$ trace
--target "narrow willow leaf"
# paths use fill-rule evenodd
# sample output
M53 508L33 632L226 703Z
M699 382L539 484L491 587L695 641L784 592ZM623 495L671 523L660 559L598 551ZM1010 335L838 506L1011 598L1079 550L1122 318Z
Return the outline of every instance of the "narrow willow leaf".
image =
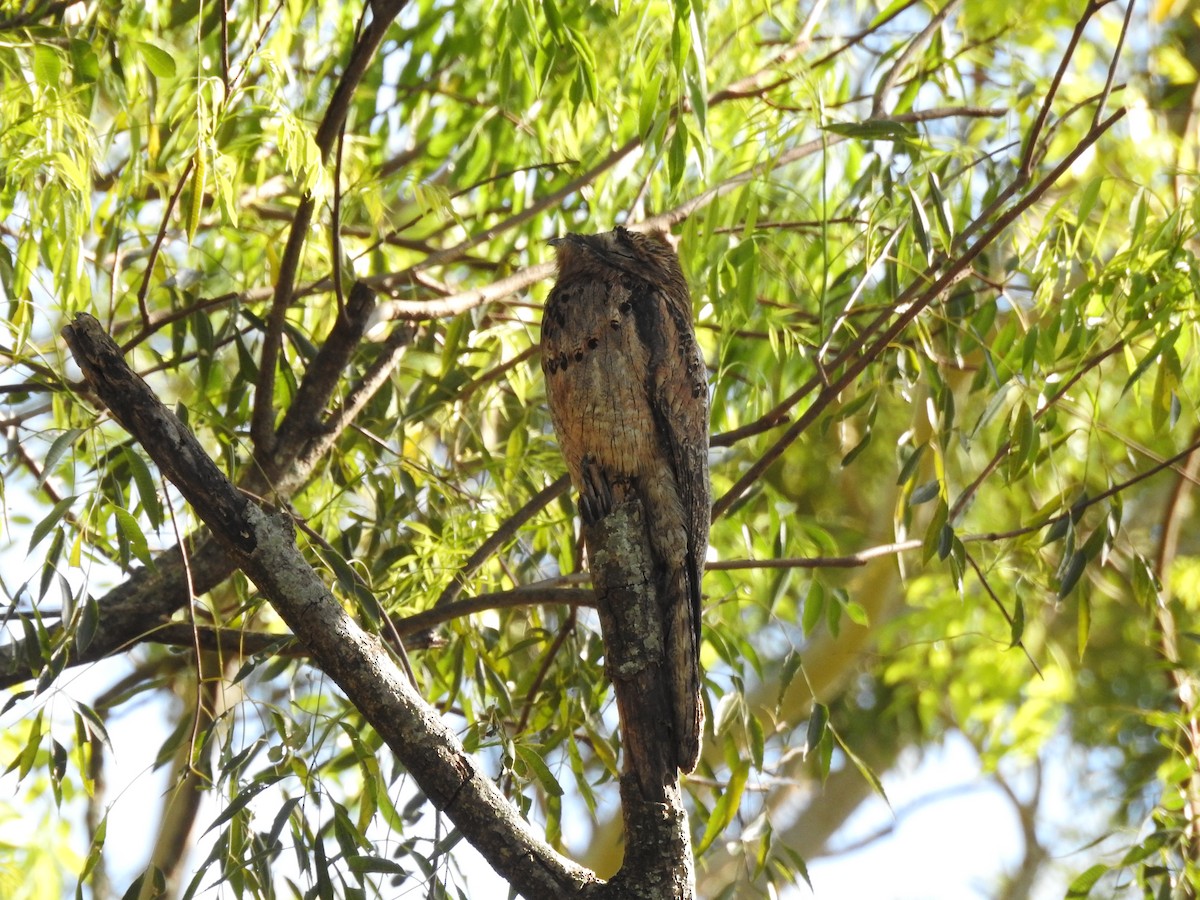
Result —
M29 551L33 550L49 533L59 522L75 500L75 496L65 497L58 501L47 515L34 527L29 544Z
M821 619L826 600L824 588L820 582L813 580L810 585L803 602L801 623L802 629L806 637L812 635Z
M1067 900L1080 900L1089 896L1093 887L1101 877L1109 871L1108 867L1099 863L1092 866L1075 878L1069 886L1066 895Z
M67 429L54 440L44 458L42 471L37 483L39 488L45 483L46 479L50 476L67 449L72 446L82 433L81 429Z
M1060 583L1058 594L1058 600L1064 599L1077 584L1086 567L1087 557L1083 550L1078 550L1070 556Z
M928 445L923 443L913 449L904 462L896 481L896 485L902 485L909 481L912 475L920 461Z
M876 792L890 807L891 805L880 779L871 767L854 752L845 740L830 725L830 731L843 751Z
M1078 608L1077 631L1078 654L1081 661L1084 657L1090 634L1091 611L1089 598L1085 594L1080 597Z
M91 643L98 628L99 620L99 607L92 595L86 595L81 606L79 621L75 631L75 640L79 651L85 651Z
M807 727L804 752L805 758L818 747L825 736L829 718L829 708L823 703L814 703Z
M551 796L560 796L564 794L563 788L551 772L540 753L528 746L519 744L515 748L518 757L533 776L544 791Z
M668 178L672 189L677 188L683 177L686 167L688 140L688 133L686 127L681 123L677 123L669 145L668 154Z
M207 156L202 141L193 155L193 161L191 185L191 195L187 218L186 232L189 244L193 243L201 221L203 211L207 170Z
M740 805L740 800L748 779L750 768L749 761L745 760L732 769L729 780L712 810L707 823L704 834L695 852L701 855L724 830L732 820Z
M912 492L909 503L912 505L919 505L934 499L940 495L940 484L938 480L934 479L916 487Z
M1012 482L1018 479L1026 470L1037 453L1037 443L1036 428L1031 408L1023 401L1014 411L1010 428L1010 444L1006 467L1008 482Z
M1023 602L1019 596L1016 599L1015 607L1012 616L1012 621L1010 631L1010 648L1018 646L1021 642L1023 635L1025 624L1025 614Z
M933 209L947 249L953 241L955 235L949 203L941 190L940 184L934 172L928 172L927 182L933 202Z
M136 558L146 566L153 566L153 561L149 551L147 541L141 528L135 517L120 507L113 508L120 535L127 543L130 550Z
M948 517L948 507L945 500L941 499L927 528L922 543L922 558L925 563L929 562L938 551L941 543L943 530L946 525Z
M924 205L913 188L909 187L908 192L911 200L912 210L911 220L915 236L928 264L932 264L933 256L933 249L928 218L925 212Z
M274 777L257 781L240 791L232 802L210 825L203 834L205 834L229 821L266 789L275 783Z
M157 485L143 457L132 447L123 447L125 459L129 467L137 492L142 511L149 520L152 527L157 530L163 524L164 511L158 494Z
M843 136L866 141L906 141L917 137L916 132L908 126L898 121L885 119L873 119L865 122L841 123L830 123L823 126L823 130Z

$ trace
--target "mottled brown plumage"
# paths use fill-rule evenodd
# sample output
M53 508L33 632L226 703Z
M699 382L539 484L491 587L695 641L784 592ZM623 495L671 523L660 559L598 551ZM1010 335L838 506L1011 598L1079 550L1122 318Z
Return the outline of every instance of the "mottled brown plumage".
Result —
M710 499L707 459L709 410L705 366L695 338L688 287L674 251L662 235L646 235L619 228L600 235L571 235L557 240L558 280L547 300L542 322L541 351L551 415L573 483L580 493L582 514L594 520L607 512L614 495L635 494L641 501L658 579L658 594L663 614L665 671L673 709L678 768L690 773L698 758L703 719L700 691L700 584L708 542Z

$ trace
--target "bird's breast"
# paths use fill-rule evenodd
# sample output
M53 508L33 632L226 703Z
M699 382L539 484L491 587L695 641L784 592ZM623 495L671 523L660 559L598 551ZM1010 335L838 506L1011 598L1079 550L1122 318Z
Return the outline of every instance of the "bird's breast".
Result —
M577 476L581 460L586 454L614 476L641 474L659 452L649 394L649 353L637 334L632 307L634 299L622 284L593 281L579 284L571 282L557 286L547 303L542 326L542 361L552 419L572 475Z

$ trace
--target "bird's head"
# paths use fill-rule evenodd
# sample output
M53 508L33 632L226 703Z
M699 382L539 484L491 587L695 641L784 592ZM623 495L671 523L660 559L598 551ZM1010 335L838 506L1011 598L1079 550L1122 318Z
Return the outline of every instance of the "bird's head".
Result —
M661 282L684 280L677 255L666 234L660 231L640 232L618 226L612 231L593 235L569 234L548 241L556 248L559 277L572 274L599 274L605 269L622 271L642 279Z

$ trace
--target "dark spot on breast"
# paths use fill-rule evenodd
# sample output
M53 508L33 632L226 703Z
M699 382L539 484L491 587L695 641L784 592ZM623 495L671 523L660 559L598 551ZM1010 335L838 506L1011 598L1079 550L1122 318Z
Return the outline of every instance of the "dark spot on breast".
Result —
M574 358L576 362L582 361L584 354L582 349L577 349L574 354Z
M610 320L610 327L614 330L619 330L621 323L620 319L614 318Z
M628 314L633 306L629 300L622 302L619 306L619 311L623 314Z
M543 369L549 374L554 374L557 369L557 362L553 359L549 359L544 362Z
M587 344L589 349L595 349L598 347L599 341L595 336L589 338Z
M564 371L568 368L568 358L565 354L561 354L558 360L558 368Z

